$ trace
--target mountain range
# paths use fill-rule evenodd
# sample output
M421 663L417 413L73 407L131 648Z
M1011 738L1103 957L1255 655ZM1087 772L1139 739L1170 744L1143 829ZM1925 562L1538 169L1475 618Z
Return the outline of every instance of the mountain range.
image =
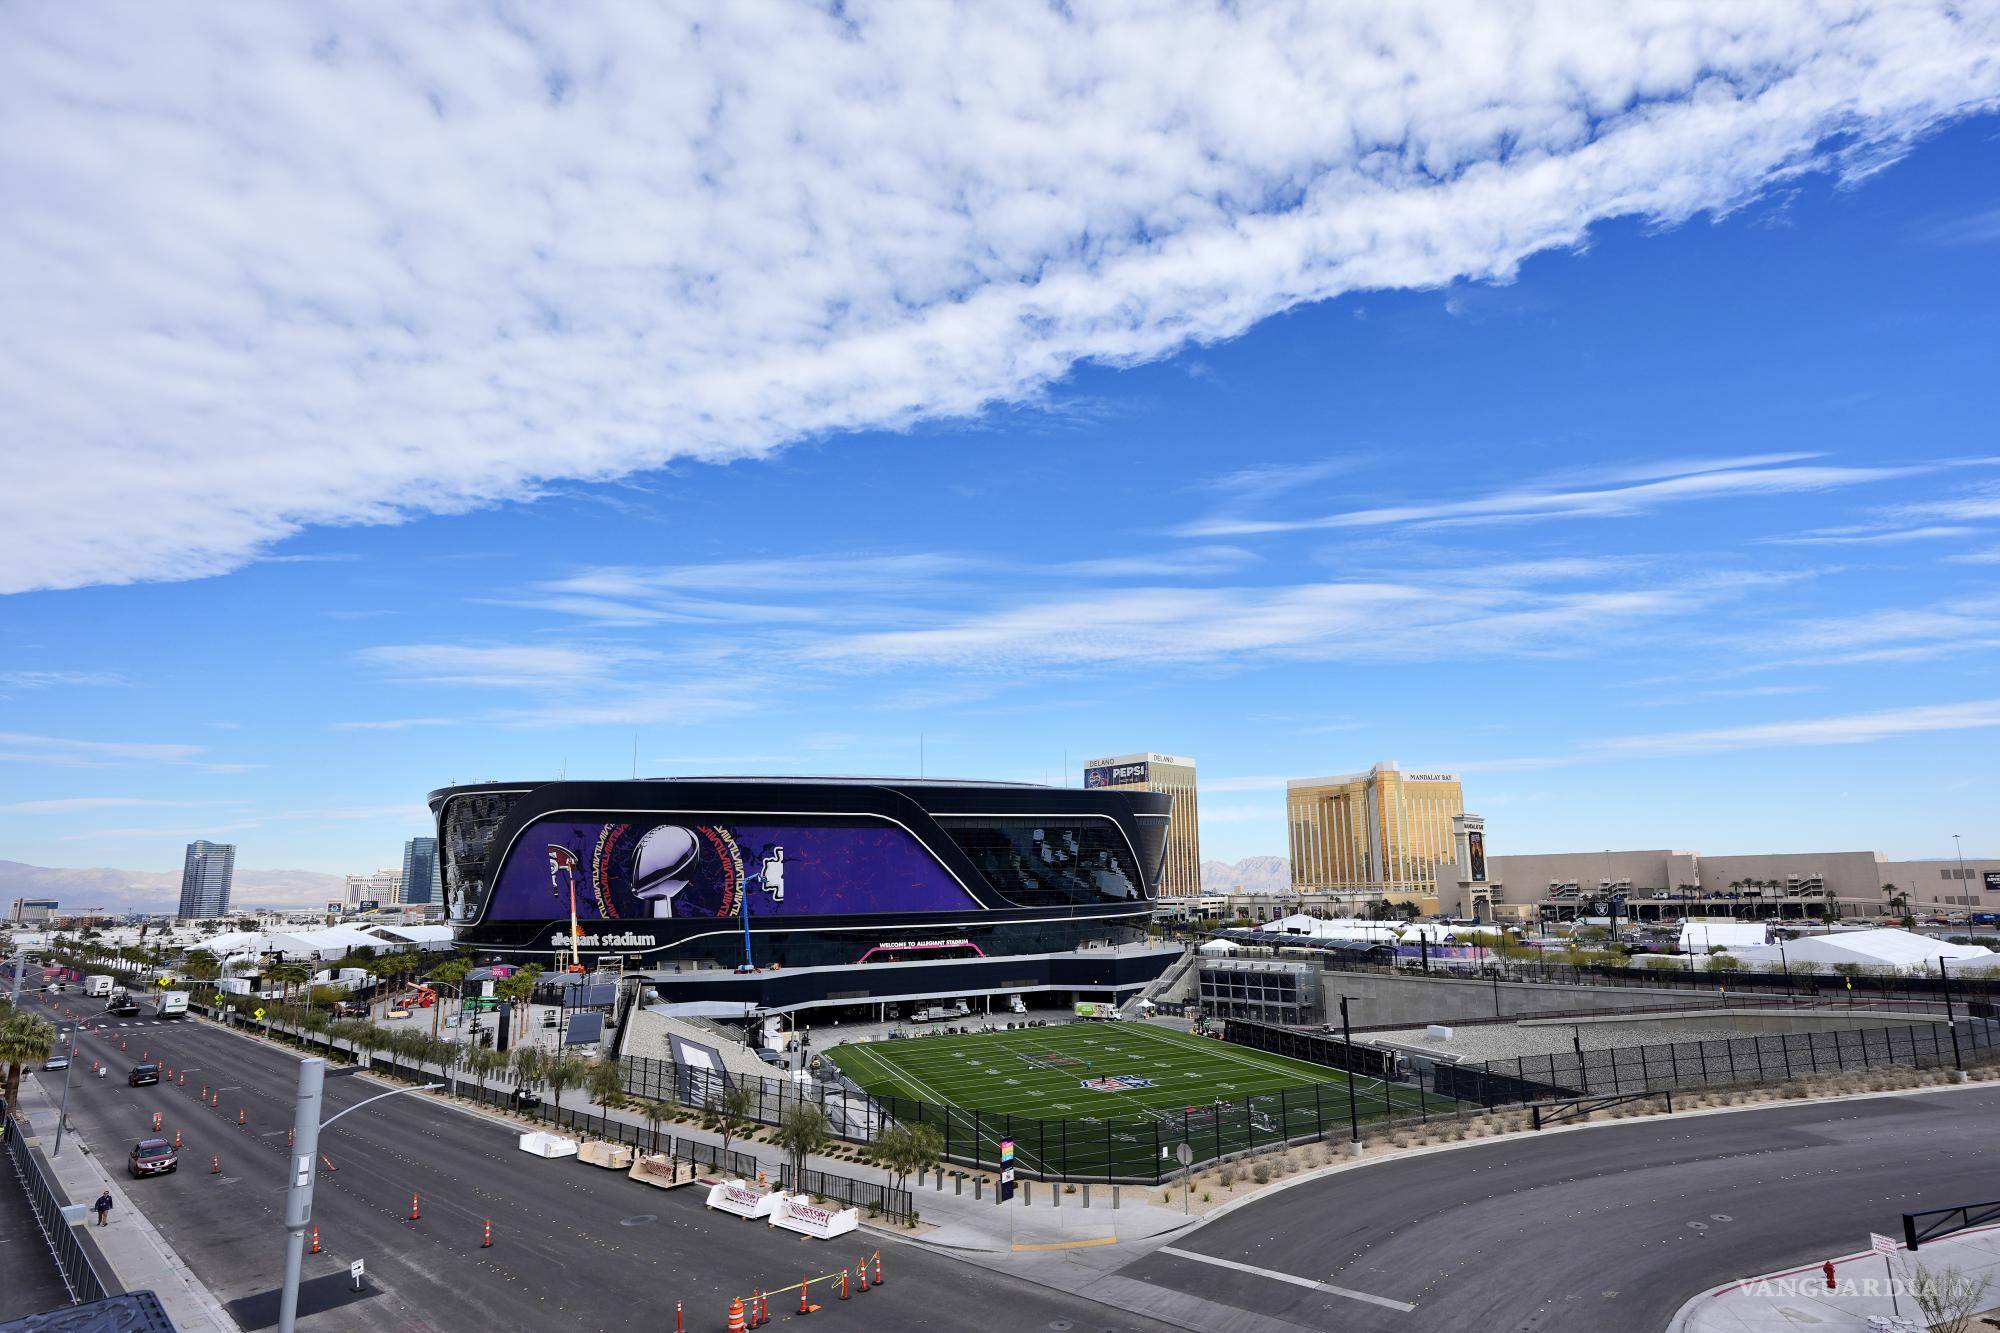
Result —
M64 909L101 908L114 913L137 912L171 912L178 906L181 871L138 871L110 868L49 868L0 859L0 912L10 905L14 897L55 899ZM295 869L238 869L234 874L231 904L233 908L296 907L331 902L344 898L345 882L341 876Z
M1290 864L1288 858L1272 855L1260 855L1243 858L1232 863L1218 860L1206 860L1201 863L1201 885L1204 890L1217 892L1238 891L1253 893L1269 893L1287 890L1290 886Z

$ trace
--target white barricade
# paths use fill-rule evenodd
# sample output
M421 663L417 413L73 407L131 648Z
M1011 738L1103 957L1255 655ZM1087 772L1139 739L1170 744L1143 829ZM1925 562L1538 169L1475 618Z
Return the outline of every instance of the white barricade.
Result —
M534 1131L520 1135L518 1145L521 1150L545 1158L558 1158L578 1155L579 1145L576 1140L552 1134L546 1131Z
M782 1205L769 1217L769 1225L793 1231L808 1236L829 1240L858 1229L858 1209L854 1207L840 1209L812 1204L797 1195L785 1196Z
M707 1206L745 1218L769 1217L778 1209L787 1196L779 1191L763 1191L741 1180L730 1180L717 1183L711 1188L707 1201Z

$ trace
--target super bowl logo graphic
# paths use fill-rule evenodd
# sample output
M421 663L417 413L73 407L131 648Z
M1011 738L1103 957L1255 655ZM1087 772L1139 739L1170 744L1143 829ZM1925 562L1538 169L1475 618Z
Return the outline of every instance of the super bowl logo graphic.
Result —
M546 820L507 857L486 909L497 918L554 920L575 914L579 920L722 920L742 916L813 916L860 912L977 910L979 903L909 831L895 827L785 823L740 824L671 816L660 820Z
M1153 1080L1129 1075L1116 1075L1080 1080L1080 1086L1086 1090L1112 1092L1149 1088L1154 1086Z

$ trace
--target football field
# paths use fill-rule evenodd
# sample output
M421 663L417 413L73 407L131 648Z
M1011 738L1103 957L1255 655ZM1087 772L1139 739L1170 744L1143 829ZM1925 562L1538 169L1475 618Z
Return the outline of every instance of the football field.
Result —
M884 1101L891 1117L929 1122L947 1133L947 1155L988 1161L1001 1137L1012 1138L1027 1170L1086 1177L1157 1174L1161 1151L1188 1141L1202 1161L1263 1143L1316 1134L1349 1114L1346 1073L1161 1026L1136 1022L1078 1022L1053 1026L841 1045L827 1055L852 1081ZM1354 1081L1358 1115L1368 1117L1418 1110L1417 1090L1358 1076Z

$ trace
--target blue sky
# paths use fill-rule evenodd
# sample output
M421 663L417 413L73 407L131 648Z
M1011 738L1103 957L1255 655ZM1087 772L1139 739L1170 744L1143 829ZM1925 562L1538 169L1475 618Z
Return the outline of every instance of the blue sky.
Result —
M1383 129L1395 165L1351 146L1378 105L1320 92L1309 62L1269 94L1307 122L1282 136L1222 99L1178 123L1113 87L1071 110L1158 131L1104 176L1091 135L1018 136L1035 90L958 97L979 152L924 142L804 153L793 181L749 153L790 92L757 86L705 122L583 56L597 44L715 79L770 33L690 52L673 34L542 33L482 65L437 30L381 63L353 15L310 28L191 33L159 64L17 11L0 161L41 203L0 223L0 259L17 272L0 393L17 468L0 605L0 858L165 869L194 835L237 841L240 865L346 871L393 863L430 787L467 780L631 772L712 772L915 773L1074 782L1082 758L1154 748L1199 759L1205 856L1284 853L1282 781L1390 760L1460 770L1497 853L1663 845L1715 853L1862 847L1910 857L1999 850L1992 756L2000 744L1999 135L1989 30L1777 31L1793 78L1761 73L1712 106L1719 66L1647 58L1525 87L1493 126L1457 130L1451 91ZM288 56L234 96L176 119L174 67L222 59L232 38ZM816 90L861 142L899 105L832 82ZM898 67L922 44L890 11L864 27L858 58ZM439 142L384 143L422 68ZM105 79L134 102L107 144L83 91ZM1129 74L1129 32L1076 54ZM1007 34L1056 69L1060 33ZM328 86L351 98L344 118L314 100ZM711 126L747 123L734 157ZM523 134L543 156L496 161Z

